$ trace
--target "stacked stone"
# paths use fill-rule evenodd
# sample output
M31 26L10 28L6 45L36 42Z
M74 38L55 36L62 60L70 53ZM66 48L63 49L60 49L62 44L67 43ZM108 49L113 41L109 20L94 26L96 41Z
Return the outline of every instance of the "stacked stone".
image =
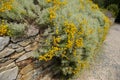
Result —
M54 65L50 66L52 63L52 61L48 62L46 62L38 61L37 59L33 58L35 51L39 46L40 44L40 35L38 30L37 33L34 29L30 31L29 32L28 36L27 38L13 39L15 38L5 37L0 37L0 80L46 80L44 79L49 80L48 77L50 77L52 72L50 70L53 66Z

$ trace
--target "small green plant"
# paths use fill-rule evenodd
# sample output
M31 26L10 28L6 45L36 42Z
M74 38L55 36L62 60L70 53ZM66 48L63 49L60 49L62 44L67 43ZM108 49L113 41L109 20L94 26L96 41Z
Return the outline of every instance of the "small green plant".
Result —
M25 35L25 29L27 25L28 24L19 24L15 23L12 23L8 24L9 28L8 26L9 32L8 30L8 35L12 37L23 37L21 36Z

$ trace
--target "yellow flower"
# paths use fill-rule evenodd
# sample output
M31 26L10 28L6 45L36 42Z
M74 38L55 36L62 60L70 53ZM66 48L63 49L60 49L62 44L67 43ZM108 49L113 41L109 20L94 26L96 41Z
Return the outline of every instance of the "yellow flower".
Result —
M47 2L52 2L53 3L53 7L51 7L49 11L50 17L50 21L51 21L56 18L56 14L57 16L56 12L61 6L66 4L66 2L64 0L63 2L60 0L47 0Z
M98 10L99 8L97 4L92 4L91 8L93 9L91 10Z
M58 44L61 40L61 38L60 37L56 37L58 38L53 37L53 44L56 46L58 46Z
M74 56L76 56L76 50L74 50L73 53Z
M79 38L81 39L78 39L75 41L76 47L83 47L83 38Z
M50 1L52 0L47 0L48 3L52 2Z
M6 35L8 30L8 27L4 22L3 20L2 23L0 25L0 36Z
M105 22L106 23L110 23L109 17L108 19L105 15L103 18Z
M55 55L55 52L61 50L57 47L52 47L52 49L48 51L48 52L43 55L39 56L39 60L43 60L47 61L52 59Z
M73 42L69 40L68 41L66 47L69 48L71 48L73 46Z
M55 10L51 8L50 10L49 8L50 20L52 20L56 18L56 14Z
M0 12L4 12L8 10L8 11L12 9L12 2L13 4L14 0L9 0L7 1L2 1L0 2L1 6L0 8Z

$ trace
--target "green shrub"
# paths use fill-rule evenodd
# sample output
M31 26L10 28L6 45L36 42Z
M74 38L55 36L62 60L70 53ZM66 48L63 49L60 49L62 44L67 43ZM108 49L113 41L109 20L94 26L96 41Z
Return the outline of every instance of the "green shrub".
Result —
M28 24L19 24L15 23L11 23L7 25L9 26L8 30L9 29L8 35L12 37L22 37L25 33L25 29L27 25Z
M107 9L112 12L114 17L116 17L119 11L118 6L116 4L112 4L108 6Z
M67 79L79 73L80 71L89 66L89 64L93 58L93 57L104 41L109 28L109 21L107 17L101 12L100 11L97 5L95 4L90 0L36 0L13 0L15 1L11 4L13 8L9 11L8 10L4 12L0 13L0 17L5 20L7 20L8 23L7 23L10 29L10 30L14 32L11 34L21 33L26 27L29 28L29 25L35 25L35 26L40 28L40 29L44 28L45 29L43 33L41 33L41 40L40 38L41 45L38 50L38 56L35 56L41 60L48 61L52 59L58 60L53 62L58 62L60 63L56 66L60 71Z

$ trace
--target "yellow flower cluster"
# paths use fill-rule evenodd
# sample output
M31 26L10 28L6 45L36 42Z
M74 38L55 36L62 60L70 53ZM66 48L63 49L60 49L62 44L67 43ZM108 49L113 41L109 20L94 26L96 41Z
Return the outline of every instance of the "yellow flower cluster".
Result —
M57 35L59 32L57 25L56 27L56 31L55 31Z
M45 0L49 3L51 3L51 2L55 5L65 5L66 3L66 1L63 1L63 2L59 0Z
M50 19L50 21L56 18L56 10L58 10L59 9L61 5L65 5L66 3L64 0L63 2L59 0L47 0L48 3L51 3L49 2L53 3L53 7L49 9Z
M78 72L82 69L80 68L82 67L78 66L71 72L74 74L78 74Z
M9 0L5 1L3 0L1 1L0 2L0 12L4 12L8 10L11 10L12 8L12 4L14 0Z
M65 31L68 35L69 37L70 35L73 40L74 36L74 35L77 31L77 29L74 23L70 23L66 22L64 24L66 28L65 27Z
M78 39L75 41L76 47L82 47L83 45L83 38L79 38L81 39Z
M65 5L67 2L66 1L54 0L53 1L54 5L60 5L58 6L62 5Z
M73 41L68 39L66 46L66 48L71 48L73 45Z
M78 38L80 39L75 40L75 36L76 32L78 35L83 34L84 30L83 32L83 27L82 29L80 25L81 30L79 32L77 29L76 25L74 23L70 23L66 21L64 24L65 26L65 31L67 34L68 40L67 41L66 48L70 49L71 47L72 49L73 45L75 46L74 47L73 54L75 57L76 55L77 51L76 53L76 48L84 47L83 46L83 38ZM87 21L85 20L83 20L82 24L87 23ZM75 43L75 45L74 44L74 43Z
M8 27L4 22L3 20L2 23L0 25L0 36L6 35L8 30Z
M53 3L53 6L50 8L49 8L50 22L53 22L53 24L56 28L56 32L55 30L56 34L58 34L59 31L57 26L56 25L52 20L55 19L57 15L56 11L60 8L61 5L65 5L67 3L65 1L57 0L46 0L46 2L51 3ZM53 37L53 46L51 50L50 50L46 53L45 54L45 55L40 56L39 59L42 60L46 60L44 61L51 60L54 55L55 57L55 54L54 53L59 50L61 49L57 47L54 46L59 46L59 41L60 43L61 39L58 35L57 37Z
M74 36L77 31L77 29L74 23L70 23L66 22L64 23L65 27L65 32L67 33L68 39L66 47L69 48L71 48L73 46L74 40Z
M52 49L43 55L39 56L39 60L43 60L48 61L52 59L55 55L55 52L60 50L60 48L56 47L52 47Z
M97 4L92 4L91 8L93 9L91 10L98 10L99 8Z
M49 8L50 17L50 21L56 18L56 9L55 8L51 8L50 10Z
M73 75L74 74L78 74L78 73L81 69L81 60L79 58L77 61L78 64L77 67L72 70Z
M73 55L76 56L76 50L77 49L73 50Z
M110 21L108 17L104 16L103 17L103 18L105 22L106 23L110 23Z
M53 37L53 44L56 46L58 46L58 44L61 40L61 38L60 37L56 37L58 38Z
M85 68L89 68L89 66L90 66L88 61L82 61L78 60L77 63L78 61L78 66L71 72L74 74L78 74L80 70L84 69Z
M45 0L49 3L53 0Z

